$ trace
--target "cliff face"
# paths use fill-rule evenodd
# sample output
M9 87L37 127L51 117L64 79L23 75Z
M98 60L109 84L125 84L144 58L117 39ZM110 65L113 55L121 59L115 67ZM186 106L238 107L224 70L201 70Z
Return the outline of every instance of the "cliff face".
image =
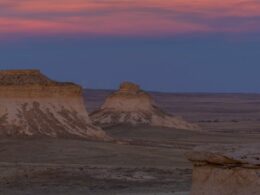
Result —
M180 118L171 116L171 115L164 112L157 107L151 96L147 93L141 90L139 86L135 84L129 82L121 83L119 90L108 97L103 105L99 110L94 112L90 114L91 119L93 120L95 124L105 127L123 124L138 125L145 125L167 127L173 127L183 129L196 129L197 126L189 123Z
M193 151L187 154L188 158L193 162L193 167L192 191L191 195L201 195L205 194L218 195L255 195L260 194L260 144L253 144L251 145L242 145L236 146L232 145L216 146L198 147Z
M5 136L40 136L63 137L79 137L93 139L102 139L106 137L105 133L99 128L92 125L84 104L82 90L80 86L70 83L60 83L49 79L37 70L21 70L17 71L0 71L0 135Z

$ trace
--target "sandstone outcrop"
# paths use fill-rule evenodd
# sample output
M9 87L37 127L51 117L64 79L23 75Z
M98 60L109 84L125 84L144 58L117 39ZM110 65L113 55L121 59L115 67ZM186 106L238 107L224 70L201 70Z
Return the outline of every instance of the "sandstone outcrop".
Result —
M83 94L81 86L71 83L62 83L50 80L50 79L43 75L37 70L11 70L7 71L0 71L0 136L39 136L62 137L79 137L93 139L106 139L106 134L98 127L92 125L85 107L82 94Z
M260 194L260 144L251 144L249 145L225 145L221 146L217 145L209 146L204 146L195 148L194 151L187 153L188 159L192 161L193 165L193 169L192 190L191 195L256 195Z
M175 117L162 111L162 110L158 108L150 95L142 90L141 90L139 86L133 83L127 82L123 82L120 86L119 90L112 94L107 98L105 102L100 109L90 114L91 119L94 121L94 124L105 127L113 126L123 124L129 124L135 126L140 125L144 125L166 127L172 127L182 129L196 129L197 126L189 123L179 117Z

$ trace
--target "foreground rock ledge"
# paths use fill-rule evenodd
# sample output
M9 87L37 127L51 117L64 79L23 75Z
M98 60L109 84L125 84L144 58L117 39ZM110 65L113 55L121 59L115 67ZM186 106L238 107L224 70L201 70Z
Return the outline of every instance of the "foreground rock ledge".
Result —
M7 71L0 71L0 136L39 136L62 137L76 137L92 139L106 139L106 134L99 128L91 124L89 117L84 105L82 88L76 84L70 83L63 83L54 81L41 74L39 70L11 70Z
M260 144L252 144L250 145L221 145L205 146L196 148L191 152L187 154L189 160L191 160L193 164L193 169L192 190L191 195L260 195Z
M91 119L93 120L95 124L104 127L126 124L134 126L140 125L144 125L164 127L170 127L182 129L188 129L192 130L194 129L198 129L198 126L190 123L184 120L180 117L174 117L158 108L150 95L142 90L141 90L139 86L133 83L129 82L125 82L120 85L119 90L107 97L105 102L100 109L90 114Z

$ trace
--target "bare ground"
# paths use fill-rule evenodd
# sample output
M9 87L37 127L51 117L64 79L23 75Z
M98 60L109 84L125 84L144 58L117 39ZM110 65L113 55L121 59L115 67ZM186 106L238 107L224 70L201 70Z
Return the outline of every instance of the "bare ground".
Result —
M156 128L121 126L106 129L107 132L118 140L112 143L104 142L94 142L72 139L24 139L6 138L0 140L0 194L9 195L49 195L102 194L177 194L187 195L191 187L191 164L185 159L185 153L197 145L213 143L245 143L260 142L260 95L254 94L167 94L153 93L159 105L172 114L179 115L192 122L198 123L202 128L201 132L162 128ZM93 111L99 106L109 92L103 91L88 91L88 110Z

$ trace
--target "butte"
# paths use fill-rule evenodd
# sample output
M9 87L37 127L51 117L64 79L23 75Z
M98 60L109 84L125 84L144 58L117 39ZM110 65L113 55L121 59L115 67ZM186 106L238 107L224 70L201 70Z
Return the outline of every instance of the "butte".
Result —
M100 128L93 125L90 120L83 101L83 91L80 86L72 83L62 83L51 80L45 76L38 70L8 70L4 71L0 71L0 136L31 136L66 137L74 137L92 139L105 139L108 137Z
M153 126L193 130L198 128L197 125L189 123L179 117L175 117L170 114L166 113L157 106L151 96L147 93L141 90L139 86L133 83L129 82L123 82L120 86L119 90L115 92L106 98L105 102L100 109L91 113L90 116L93 122L97 125L103 127L107 127L126 124L133 126L140 126L144 125Z

